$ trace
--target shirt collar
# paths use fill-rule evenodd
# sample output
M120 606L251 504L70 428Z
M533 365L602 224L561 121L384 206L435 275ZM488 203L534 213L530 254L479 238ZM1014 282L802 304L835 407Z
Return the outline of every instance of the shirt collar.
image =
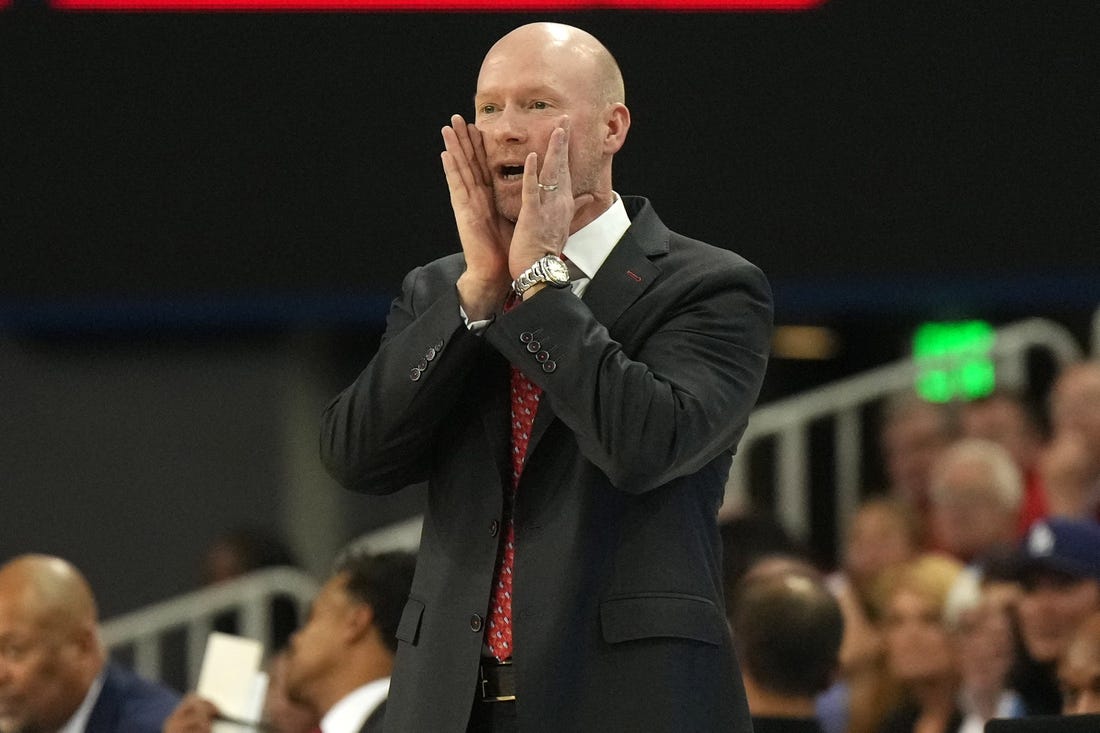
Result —
M106 672L105 668L95 679L90 686L81 704L67 722L59 729L58 733L84 733L93 708L97 700L104 683Z
M615 193L615 201L605 212L570 236L564 245L563 254L582 271L587 278L593 278L614 247L629 227L631 222L621 198Z
M337 702L322 718L320 726L323 733L357 733L367 718L387 697L390 681L388 676L373 681L356 689Z

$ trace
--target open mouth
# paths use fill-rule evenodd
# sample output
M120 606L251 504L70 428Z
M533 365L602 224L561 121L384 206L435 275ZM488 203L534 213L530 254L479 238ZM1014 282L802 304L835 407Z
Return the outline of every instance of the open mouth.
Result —
M501 177L506 181L512 181L521 180L523 175L523 165L502 165L499 169Z

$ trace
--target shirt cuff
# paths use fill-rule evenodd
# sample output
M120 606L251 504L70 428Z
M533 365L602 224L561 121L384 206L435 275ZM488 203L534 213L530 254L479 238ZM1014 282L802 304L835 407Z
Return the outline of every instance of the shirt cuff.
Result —
M460 304L459 307L460 314L464 323L469 331L475 334L479 334L485 330L493 321L493 318L481 320L471 321Z

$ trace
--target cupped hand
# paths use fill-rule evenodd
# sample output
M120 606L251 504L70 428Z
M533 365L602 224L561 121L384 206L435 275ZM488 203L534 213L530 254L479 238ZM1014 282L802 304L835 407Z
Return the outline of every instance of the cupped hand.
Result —
M508 271L513 279L546 254L560 255L569 235L575 212L593 200L592 194L582 194L574 199L569 164L569 119L565 116L552 133L540 172L537 153L528 153L524 165L521 207L508 251Z
M481 301L502 299L511 280L508 268L508 246L513 226L497 213L493 197L492 180L480 132L473 124L467 124L460 115L453 115L450 125L442 128L445 149L441 156L459 236L466 262L466 271L459 282L460 290L468 313L472 310L492 309L492 305Z

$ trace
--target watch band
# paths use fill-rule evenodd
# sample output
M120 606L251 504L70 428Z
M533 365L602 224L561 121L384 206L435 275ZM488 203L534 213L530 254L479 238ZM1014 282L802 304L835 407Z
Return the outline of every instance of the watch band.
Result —
M521 295L537 283L546 283L557 288L569 286L568 270L563 261L555 255L547 255L535 262L512 282L512 289L517 295ZM555 276L552 268L558 268L559 275Z

